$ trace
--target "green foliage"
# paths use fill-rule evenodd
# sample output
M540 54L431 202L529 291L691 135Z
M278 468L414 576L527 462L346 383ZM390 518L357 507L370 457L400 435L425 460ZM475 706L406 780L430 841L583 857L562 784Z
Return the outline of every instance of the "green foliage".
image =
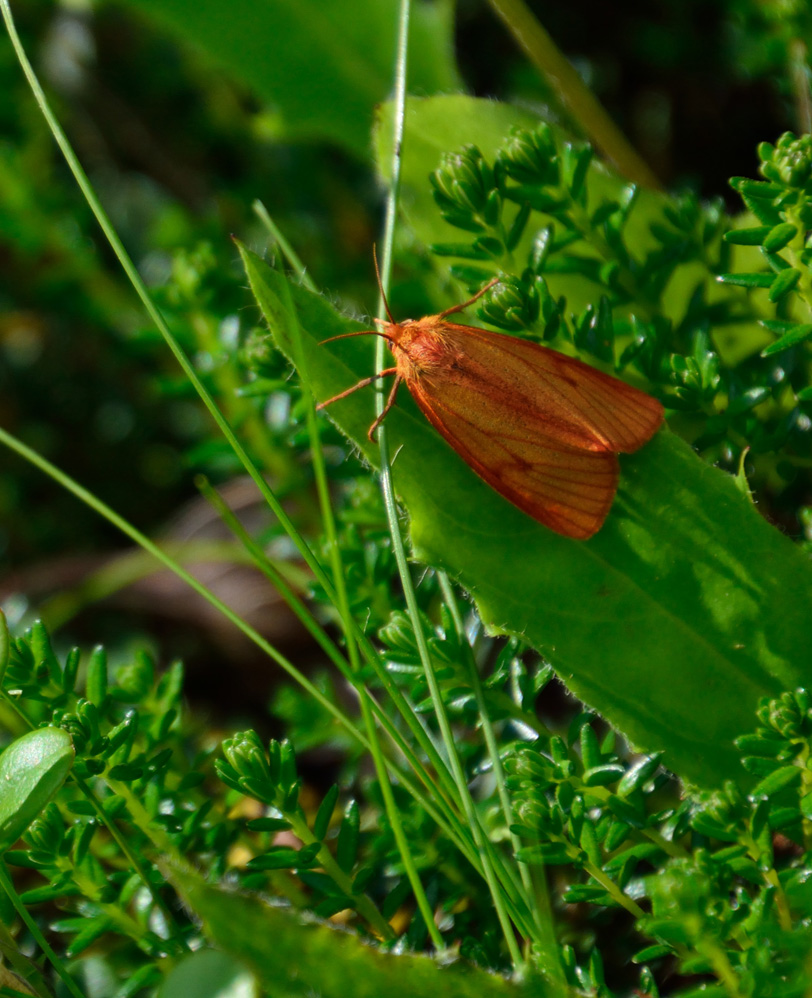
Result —
M0 759L0 786L4 787L0 806L0 849L5 850L14 843L59 790L70 770L73 760L73 750L70 737L64 730L47 728L23 735L5 749Z
M748 798L731 781L718 791L695 793L677 805L662 794L668 782L657 757L642 758L630 767L619 764L612 738L599 742L587 713L575 718L565 738L555 736L517 747L505 761L514 795L517 832L527 844L518 855L530 863L541 862L580 871L580 879L564 892L565 901L625 909L635 918L644 944L633 958L636 963L673 959L683 975L716 975L720 995L803 995L807 989L803 963L811 940L806 922L805 852L788 841L779 848L778 832L806 842L810 718L808 696L803 692L761 703L758 713L762 726L737 741L747 768L769 773ZM695 994L692 986L676 994Z
M634 225L639 191L632 184L605 193L595 181L590 147L561 139L548 124L533 131L519 130L497 152L491 168L475 146L446 156L433 176L434 196L444 219L461 230L480 232L471 244L436 244L431 248L442 255L488 262L509 277L480 306L479 316L493 326L546 340L558 348L585 354L644 384L677 416L674 423L706 458L735 468L745 456L755 491L786 489L807 471L811 431L802 393L809 383L809 368L787 350L804 342L812 329L808 323L763 316L763 324L781 338L758 354L744 342L721 338L721 332L749 312L755 319L761 312L741 293L720 299L712 293L709 277L728 266L724 243L760 247L772 272L725 274L719 280L745 289L766 288L768 303L777 304L795 291L803 301L809 281L809 262L800 250L808 223L805 190L808 154L804 141L783 137L775 150L766 144L760 148L767 183L740 179L732 182L762 226L726 231L730 223L718 204L702 205L692 196L662 201L655 216L648 211L649 242L641 245ZM592 300L580 311L568 311L566 297L550 291L561 275L577 275L594 288ZM668 297L691 268L702 267L707 277L695 285L678 323ZM493 271L456 263L450 273L473 287ZM525 259L514 255L529 225L531 240ZM541 228L532 212L540 213L550 221Z
M207 931L223 950L240 958L273 995L307 998L315 993L327 998L341 998L349 988L352 994L367 998L384 994L397 998L407 998L416 994L452 998L527 998L547 991L542 981L534 980L516 984L463 963L444 961L420 954L407 953L395 956L365 946L347 933L336 932L306 916L296 916L259 898L236 894L206 883L202 878L188 870L177 878L180 895L202 917Z
M258 10L252 2L232 3L224 20L222 5L215 0L191 5L183 0L130 0L132 6L167 23L187 42L201 46L215 63L229 66L237 78L273 106L277 114L269 126L282 138L327 138L356 156L366 150L373 108L388 93L391 83L391 64L396 35L398 8L394 0L373 0L359 5L358 0L320 0L316 8L306 3L270 5ZM430 92L453 88L460 82L452 60L451 5L445 0L433 0L415 5L410 41L414 53L410 75L411 87ZM312 19L317 11L319 17L317 30Z
M406 394L387 418L389 439L398 456L393 468L394 486L409 511L412 543L417 559L452 572L474 597L485 623L522 636L545 654L575 692L645 748L668 751L667 764L683 776L708 784L723 778L742 778L731 740L747 726L759 698L804 682L802 667L807 639L805 623L810 591L809 564L789 542L761 519L730 477L702 463L675 435L664 433L623 462L623 481L613 510L601 531L586 544L559 537L519 512L480 480L432 429ZM370 352L362 337L322 345L323 339L364 326L346 319L319 296L294 287L245 250L246 272L278 345L293 359L297 336L306 360L308 381L318 399L329 398L369 373ZM358 392L329 409L330 417L374 465L378 459L377 447L366 438L373 415L373 392ZM719 697L705 696L710 672ZM516 563L523 564L521 585L516 586ZM730 576L751 582L731 588ZM774 576L764 577L764 563L774 566Z
M56 656L42 627L11 643L3 703L14 688L16 717L37 716L69 732L77 754L71 777L59 790L67 768L41 797L44 807L5 862L35 875L19 900L46 922L55 903L62 911L52 928L67 939L66 952L78 973L100 940L118 939L112 971L129 984L115 993L130 994L166 978L165 990L187 973L184 954L200 945L199 929L170 900L176 890L202 922L204 936L238 962L217 972L238 977L242 964L267 983L295 970L300 984L330 994L358 973L372 986L408 989L419 979L424 994L433 994L431 963L382 957L307 921L297 924L288 913L205 882L226 872L246 890L285 896L295 909L324 917L355 908L363 925L382 931L408 900L387 823L372 820L381 805L375 784L356 783L362 799L354 800L335 784L316 807L303 807L302 781L290 743L272 741L267 752L253 731L226 738L220 759L199 747L182 709L179 669L157 676L151 659L141 654L109 670L104 654ZM543 727L529 708L551 675L514 643L500 650L486 641L494 656L485 700L500 729L514 824L508 830L492 807L493 787L480 786L477 805L495 843L515 835L518 863L556 867L564 904L581 913L562 936L566 986L611 998L626 988L609 982L591 936L607 919L625 919L628 930L610 962L615 977L625 960L641 966L640 986L652 995L661 970L686 982L669 993L687 998L699 985L729 996L803 996L812 898L806 886L812 791L807 764L812 748L812 708L803 690L760 703L757 728L736 741L744 767L760 781L748 797L731 780L716 789L689 792L681 801L658 756L630 757L624 745L587 710L576 714L564 731ZM404 794L398 802L410 825L444 930L452 938L478 927L461 950L486 967L503 964L482 930L487 921L481 887L442 830ZM460 725L462 756L470 780L483 771L468 683L453 674L461 647L440 628L432 636L432 654L446 664L442 695ZM419 695L408 634L397 616L380 634L394 672ZM49 726L11 743L0 756L0 768L5 774L23 744L60 729ZM535 994L495 978L482 978L478 993ZM315 963L292 961L291 949L323 954ZM27 796L20 803L18 832L31 820ZM69 763L73 751L60 741L58 756ZM472 972L460 969L460 996Z
M733 181L751 218L731 219L720 203L638 189L607 168L588 144L528 111L460 95L408 100L398 285L391 301L438 309L499 276L478 317L504 332L536 339L641 385L668 406L672 429L623 463L623 485L606 527L587 545L557 537L508 506L444 445L405 397L387 420L396 487L408 513L414 557L432 567L398 570L384 504L348 440L375 466L380 453L366 438L374 393L350 397L319 423L311 406L372 372L370 345L354 339L322 347L324 338L364 327L241 247L245 271L280 352L248 314L221 224L245 232L244 208L262 184L285 193L281 216L323 283L353 296L352 260L367 255L376 207L365 163L373 105L388 93L397 4L330 1L315 15L304 5L234 6L134 0L208 55L184 58L191 79L209 57L274 105L259 112L219 80L206 88L221 146L258 148L233 157L239 180L219 194L222 216L199 217L155 194L121 202L119 214L160 307L262 477L295 509L289 521L247 528L223 511L238 540L229 550L267 575L309 631L312 681L254 631L245 632L308 691L279 684L269 710L287 737L214 733L184 707L181 664L165 669L121 638L88 654L58 648L41 622L11 641L0 617L1 831L0 988L22 980L45 996L55 973L60 993L192 995L263 987L269 994L654 995L800 996L808 992L811 710L804 688L810 585L808 558L755 513L750 496L795 531L809 529L809 454L812 148L807 135L760 146L762 180ZM107 392L133 364L153 364L157 337L130 314L91 246L80 244L58 177L42 202L32 179L51 172L38 130L21 118L0 158L4 216L15 239L3 295L31 269L32 298L79 323L116 330L124 361L87 371ZM180 464L227 478L243 471L238 455L192 413L189 384L157 365L132 391L158 401L151 419L171 418L173 452L115 482L128 499L141 483L180 482ZM414 7L410 87L423 93L457 88L449 4L436 0ZM803 4L741 4L741 22L768 24L770 51L747 65L764 74L787 62L796 84L807 72L796 42L809 32ZM42 391L16 324L0 340L16 371L0 371L6 399L12 387L38 417L58 392ZM638 756L589 709L552 712L554 666L575 692L652 755ZM375 139L380 174L392 176L391 106L380 108ZM157 59L137 93L163 108L166 59ZM4 482L0 502L36 537L40 521ZM279 141L305 137L341 145L351 164ZM129 413L101 408L96 427L110 445ZM476 603L463 614L443 567ZM590 113L568 110L577 133L591 132ZM69 404L68 436L88 419ZM421 954L430 944L448 947L440 962ZM700 786L681 790L662 765ZM332 206L329 222L316 221L316 204ZM413 573L415 605L402 598ZM292 540L305 564L289 561Z

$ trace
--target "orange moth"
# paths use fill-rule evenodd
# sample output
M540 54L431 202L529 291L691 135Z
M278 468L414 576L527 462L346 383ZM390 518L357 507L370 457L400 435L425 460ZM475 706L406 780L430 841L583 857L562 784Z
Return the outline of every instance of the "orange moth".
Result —
M394 382L383 411L368 430L370 439L394 403L399 385L404 382L428 420L481 478L514 505L555 532L574 539L587 539L601 529L617 490L619 474L618 453L633 453L651 438L664 420L661 403L643 392L555 350L516 337L447 321L448 317L472 304L499 281L496 277L467 301L423 319L395 321L385 301L389 321L375 320L382 328L345 334L330 339L373 334L386 338L396 364L362 381L319 405L319 410L386 376L394 374Z

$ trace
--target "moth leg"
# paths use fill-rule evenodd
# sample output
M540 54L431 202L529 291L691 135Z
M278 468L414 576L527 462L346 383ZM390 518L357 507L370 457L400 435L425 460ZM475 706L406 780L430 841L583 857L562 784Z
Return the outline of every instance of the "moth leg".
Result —
M494 277L491 281L482 288L472 297L466 301L445 310L437 315L436 318L441 320L449 315L463 310L480 298L496 284L499 283L500 277Z
M368 433L368 439L373 442L375 432L382 422L392 407L395 401L398 388L402 382L403 378L397 375L386 403L380 415L378 416L370 427Z
M356 391L369 385L381 378L396 373L396 367L391 367L380 372L370 377L363 379L351 387L327 400L318 404L315 409L319 411L336 401L343 399Z

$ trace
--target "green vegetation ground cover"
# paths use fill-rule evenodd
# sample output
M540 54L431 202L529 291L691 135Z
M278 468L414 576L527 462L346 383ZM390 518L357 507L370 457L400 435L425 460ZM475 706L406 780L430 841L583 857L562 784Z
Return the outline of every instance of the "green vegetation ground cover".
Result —
M23 38L105 210L137 264L151 319L119 276L6 46L0 70L9 83L0 171L7 266L2 285L2 437L10 471L0 486L7 573L1 630L0 981L5 993L109 995L386 994L802 995L807 993L810 704L807 693L809 407L812 181L805 5L663 5L659 22L628 13L621 57L584 38L597 91L612 103L623 58L657 78L690 74L695 23L722 90L761 80L773 114L728 173L730 189L677 175L692 143L664 152L679 136L682 85L629 93L617 116L659 167L669 191L647 188L650 170L579 87L530 73L552 55L542 30L523 34L528 52L496 61L497 101L451 91L484 72L473 49L452 49L480 13L439 2L414 4L403 133L399 136L398 4L330 3L316 23L307 7L262 11L138 3L84 12L37 3L19 14ZM564 350L653 393L667 408L669 429L622 463L622 487L605 527L586 544L558 537L520 514L475 477L402 396L376 445L365 434L381 399L370 389L317 416L313 405L371 372L381 358L361 339L321 346L327 336L368 326L375 299L370 248L377 239L395 315L420 316L467 297L493 275L501 279L470 320ZM207 616L161 596L148 557L122 545L140 545L227 615L245 644L226 644ZM196 486L227 527L213 539L161 528ZM267 613L244 619L260 580L271 582L290 627L269 639ZM220 497L247 471L263 495L244 520ZM492 4L510 30L527 15L513 1ZM246 571L224 606L218 571ZM133 582L149 594L145 618L131 614ZM194 680L203 662L225 697ZM260 193L271 215L249 213Z

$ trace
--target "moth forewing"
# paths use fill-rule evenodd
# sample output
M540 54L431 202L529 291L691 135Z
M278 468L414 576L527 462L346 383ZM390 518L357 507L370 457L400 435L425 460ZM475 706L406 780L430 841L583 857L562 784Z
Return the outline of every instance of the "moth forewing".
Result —
M483 480L525 513L561 535L586 540L602 526L615 496L619 474L617 452L632 453L649 440L663 422L662 404L641 391L574 358L516 337L446 321L447 317L471 304L498 281L494 279L472 298L437 315L400 322L381 322L381 329L367 332L385 337L397 364L318 405L320 409L385 375L395 374L395 381L383 411L370 428L370 438L394 402L398 386L403 381L432 425Z

